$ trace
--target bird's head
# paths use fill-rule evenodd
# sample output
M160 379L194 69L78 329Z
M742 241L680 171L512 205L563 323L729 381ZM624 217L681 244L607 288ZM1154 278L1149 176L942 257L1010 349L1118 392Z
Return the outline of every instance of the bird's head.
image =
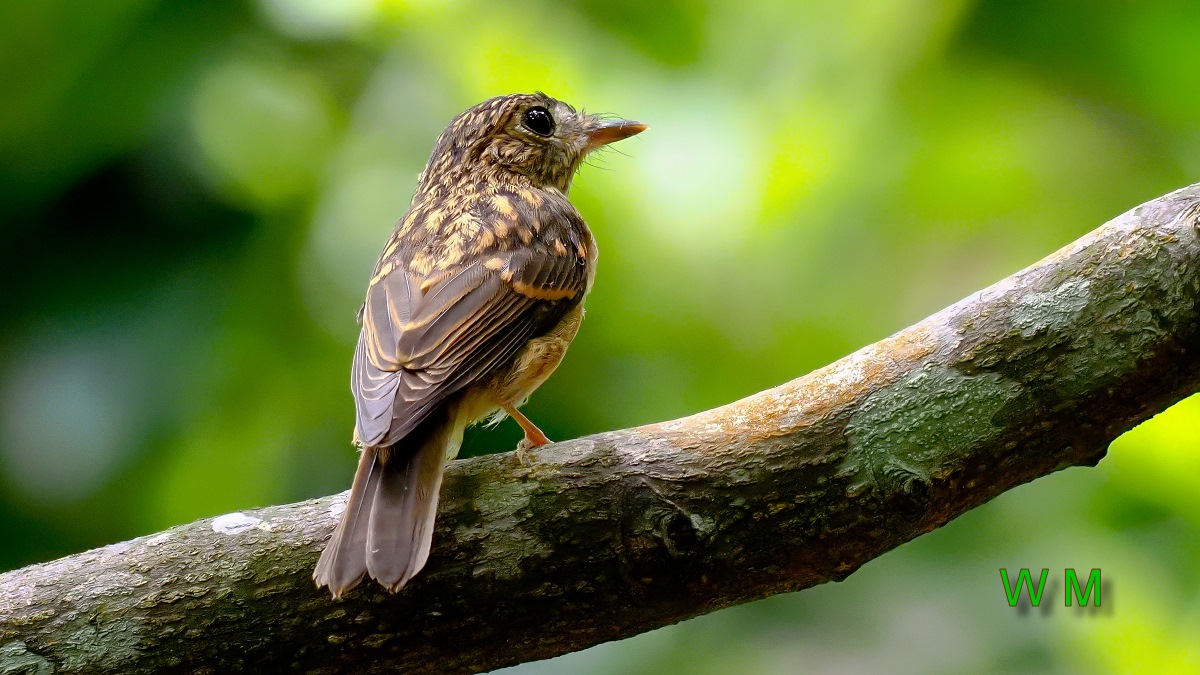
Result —
M489 99L463 112L450 123L440 137L421 179L422 186L437 181L460 182L478 176L523 176L536 187L553 187L567 193L571 179L588 153L603 146L639 133L648 127L642 123L577 112L572 106L538 92L533 94L514 94Z

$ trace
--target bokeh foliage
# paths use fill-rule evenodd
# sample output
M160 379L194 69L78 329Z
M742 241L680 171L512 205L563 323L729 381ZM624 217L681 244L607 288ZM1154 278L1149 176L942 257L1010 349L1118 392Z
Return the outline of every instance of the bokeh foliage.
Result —
M561 438L685 415L790 379L876 340L1038 259L1134 204L1200 179L1200 15L1194 3L860 0L758 3L517 0L260 0L253 4L49 0L0 5L0 534L0 569L9 569L218 513L330 493L347 487L353 467L348 366L357 331L353 320L374 258L403 209L436 135L454 113L490 95L537 88L579 105L647 121L652 130L589 162L572 196L596 232L603 255L586 323L568 359L527 408L552 437ZM1192 398L1119 440L1098 470L1072 470L1019 489L864 568L845 583L744 606L524 670L528 672L800 672L1171 671L1200 667L1200 402ZM1006 606L998 568L1065 568L1103 568L1106 604L1098 612L1064 608L1052 587L1048 611L1019 612ZM510 449L520 434L510 423L468 436L469 453Z

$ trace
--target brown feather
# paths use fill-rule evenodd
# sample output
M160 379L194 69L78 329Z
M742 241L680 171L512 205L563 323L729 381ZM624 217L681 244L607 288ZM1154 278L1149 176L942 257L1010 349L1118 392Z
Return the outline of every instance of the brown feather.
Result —
M318 586L327 586L335 598L357 586L367 572L388 590L397 591L424 566L430 551L443 467L448 449L457 451L463 429L452 406L448 406L441 415L432 416L406 437L403 445L391 448L364 448L349 499L340 524L320 557L313 576Z
M543 250L529 249L496 256L494 251L481 252L462 262L455 274L440 275L426 293L412 292L421 285L399 268L369 288L359 348L363 353L355 361L353 389L359 402L358 439L365 444L386 446L396 443L412 430L436 404L489 374L481 365L511 360L530 340L550 332L581 301L589 283L588 271L575 256L558 255L547 245ZM496 270L484 263L499 256L506 262ZM396 252L401 256L406 249L402 244Z
M327 586L335 599L358 585L366 572L367 532L370 511L379 477L382 472L377 460L377 453L374 448L365 447L361 456L346 507L341 520L321 555L312 576L318 587Z
M437 505L447 451L452 446L455 453L461 441L462 427L455 428L454 414L442 414L429 417L405 439L404 446L392 448L381 454L382 470L371 507L366 544L366 568L370 576L391 592L399 590L424 566L431 548Z

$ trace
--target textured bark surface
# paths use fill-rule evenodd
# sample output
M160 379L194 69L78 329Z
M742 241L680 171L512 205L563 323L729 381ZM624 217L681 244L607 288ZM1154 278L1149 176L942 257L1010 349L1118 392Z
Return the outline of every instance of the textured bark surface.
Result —
M264 671L430 673L480 671L569 652L746 601L844 578L866 562L1019 484L1072 465L1094 465L1111 439L1200 388L1200 192L1199 184L1143 205L1035 265L897 334L807 376L726 406L680 420L592 436L542 448L532 468L519 467L510 453L454 462L445 481L433 554L425 571L401 593L391 597L369 582L335 604L309 578L319 550L344 505L344 495L198 521L165 532L0 575L0 673L107 673Z

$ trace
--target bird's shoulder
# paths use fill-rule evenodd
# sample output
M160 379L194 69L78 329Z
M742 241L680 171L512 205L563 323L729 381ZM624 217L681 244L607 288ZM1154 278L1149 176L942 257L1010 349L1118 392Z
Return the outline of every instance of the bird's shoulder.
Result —
M585 222L562 192L517 185L467 190L451 190L418 197L396 227L377 263L371 282L372 286L402 269L411 279L424 280L439 278L454 270L478 263L511 258L514 253L520 253L519 259L542 256L575 258L582 267L589 267L595 258L595 242Z

